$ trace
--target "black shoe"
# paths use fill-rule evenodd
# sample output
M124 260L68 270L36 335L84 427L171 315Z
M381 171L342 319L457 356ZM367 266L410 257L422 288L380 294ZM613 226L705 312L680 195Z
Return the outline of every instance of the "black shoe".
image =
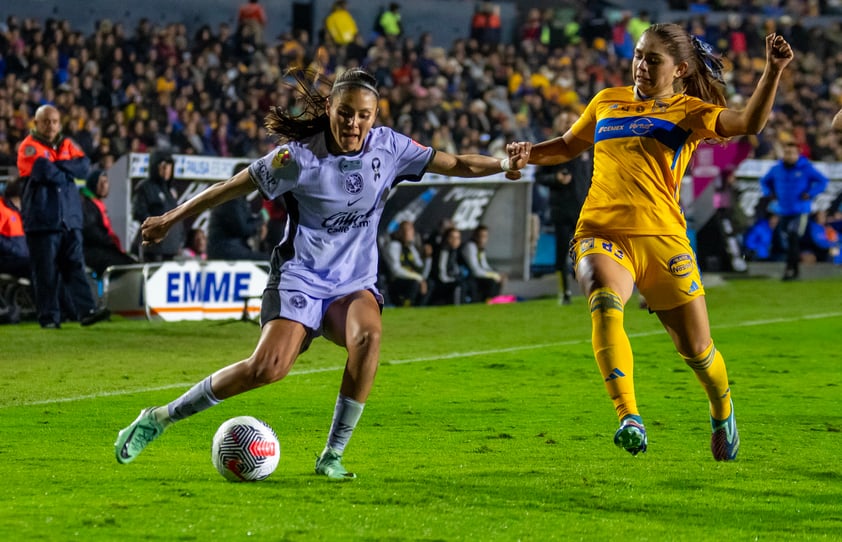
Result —
M782 278L783 281L793 281L798 279L798 274L799 276L798 270L792 269L786 269L784 274Z
M104 309L95 310L89 313L80 319L81 326L89 326L95 324L100 321L109 319L111 314L110 310L106 308L102 308Z
M41 324L41 328L44 329L60 329L60 323L50 322L51 323Z

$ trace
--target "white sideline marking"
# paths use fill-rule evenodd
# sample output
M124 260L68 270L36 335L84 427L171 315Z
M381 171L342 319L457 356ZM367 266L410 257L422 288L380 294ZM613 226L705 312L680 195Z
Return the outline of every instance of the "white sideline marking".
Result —
M478 356L573 345L587 343L591 339L575 339L571 340L494 349L451 353L433 356L383 361L381 365L397 365L429 361L446 360ZM151 387L96 393L69 397L27 402L18 404L0 405L0 409L80 401L84 400L127 395L180 388L188 388L196 383L190 382ZM830 318L842 316L842 312L831 312L788 318L777 318L762 320L747 321L732 325L712 325L711 329L750 327L793 322L801 320L812 320ZM343 366L290 371L289 376L312 374L343 370ZM665 333L660 330L628 334L630 338L650 336Z

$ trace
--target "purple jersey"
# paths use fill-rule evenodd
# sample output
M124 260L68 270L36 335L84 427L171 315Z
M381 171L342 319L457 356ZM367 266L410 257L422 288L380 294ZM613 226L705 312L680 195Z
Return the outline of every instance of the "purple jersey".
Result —
M281 290L298 290L316 297L338 296L373 287L376 283L378 263L377 230L389 189L402 180L420 180L435 151L385 126L371 129L360 152L352 155L333 155L328 152L323 132L304 140L280 146L250 165L249 172L263 198L272 199L284 195L288 213L286 233L280 245L284 258L281 268L280 285Z

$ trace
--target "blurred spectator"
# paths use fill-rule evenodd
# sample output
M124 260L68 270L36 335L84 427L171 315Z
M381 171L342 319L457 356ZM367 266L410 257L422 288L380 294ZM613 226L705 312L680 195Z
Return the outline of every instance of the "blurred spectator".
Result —
M628 60L632 58L634 53L635 43L628 28L628 25L631 19L631 14L628 12L623 12L620 19L612 26L612 43L615 54L621 59Z
M586 152L578 156L572 161L554 166L543 166L538 168L535 177L536 182L549 188L549 208L554 229L556 258L555 265L559 280L559 304L571 304L573 274L572 263L569 254L569 247L572 240L579 214L590 184L593 165L590 153ZM578 114L571 108L564 108L553 123L554 137L563 136L578 118Z
M429 276L431 261L431 254L424 253L423 257L416 244L416 234L414 224L409 221L402 221L386 246L385 259L388 269L388 291L391 302L397 306L415 306L425 304L428 293L427 277Z
M193 228L188 232L186 245L182 251L181 258L187 260L196 260L205 261L208 257L207 253L208 241L206 233L200 228Z
M341 47L352 43L358 34L358 27L353 17L347 8L347 4L346 0L336 0L333 5L331 11L325 20L324 27L326 34L334 44Z
M237 17L238 30L245 26L249 27L254 40L257 45L262 45L264 42L264 31L268 20L264 8L259 4L259 0L249 0L239 6Z
M240 196L215 207L211 211L208 235L208 258L216 260L257 260L264 261L268 259L269 254L253 249L253 245L259 245L266 236L268 214L252 212L246 196ZM248 166L248 162L236 165L232 174L235 175Z
M802 252L802 261L807 261L828 262L837 264L842 263L842 255L840 255L840 239L839 232L827 223L827 213L824 211L818 211L811 214L808 222L804 246L805 251Z
M637 15L630 18L626 26L626 28L630 35L633 44L636 44L645 30L651 26L650 13L646 10L640 10Z
M378 16L376 24L376 32L385 37L389 42L394 43L403 33L400 10L400 4L393 2L389 4L388 9L383 10Z
M449 217L443 217L439 222L437 229L429 233L423 240L423 247L425 251L431 253L435 257L437 251L444 245L446 238L446 233L451 229L455 227L453 220Z
M445 230L440 244L434 252L434 257L431 272L432 277L431 284L432 289L429 304L436 305L461 304L465 288L465 276L463 272L463 267L461 253L461 233L456 227L450 227Z
M266 234L260 246L258 247L260 251L270 254L275 247L282 241L287 217L287 212L283 197L280 197L273 200L264 200L262 212L268 217Z
M30 279L32 271L29 250L26 240L20 211L21 205L21 183L17 179L6 185L5 191L0 199L0 273L10 274L16 277Z
M468 285L470 301L474 303L481 303L499 295L506 281L506 276L494 270L487 261L486 250L489 240L489 230L487 226L481 225L474 230L471 238L464 246L462 252L464 262L468 270Z
M770 261L774 259L776 253L774 249L774 234L779 222L779 218L775 213L768 212L759 216L755 222L745 232L743 238L743 244L746 255L746 259L750 261Z
M787 253L786 265L783 280L793 280L799 277L800 241L805 233L813 199L824 191L829 181L806 157L800 155L799 147L796 141L790 138L783 141L780 147L780 160L759 180L763 196L776 199L780 218L777 230L780 243Z
M477 42L480 46L491 47L498 45L501 41L502 36L502 32L499 6L491 2L480 2L472 18L470 30L470 37Z
M18 156L18 169L24 185L22 203L22 217L33 270L33 280L39 324L46 329L60 329L62 317L62 296L65 292L73 306L64 306L85 327L110 317L108 309L98 309L87 277L83 252L82 223L82 207L74 179L85 179L89 170L89 160L73 141L61 135L61 119L59 111L51 105L42 105L35 113L35 129L20 144Z
M174 168L174 160L171 154L165 151L155 151L149 155L148 174L146 179L137 185L132 196L132 218L142 224L145 219L151 216L159 216L170 210L175 208L178 204L176 196L171 186ZM185 243L185 231L182 223L177 223L162 242L148 246L142 246L139 241L139 232L134 244L135 253L139 254L141 262L154 262L171 261L180 255Z
M83 249L86 265L94 271L98 277L102 277L106 269L112 265L127 265L136 263L135 259L124 251L120 239L113 230L104 200L108 195L110 188L110 184L106 170L93 169L86 179L85 187L80 188L83 211Z

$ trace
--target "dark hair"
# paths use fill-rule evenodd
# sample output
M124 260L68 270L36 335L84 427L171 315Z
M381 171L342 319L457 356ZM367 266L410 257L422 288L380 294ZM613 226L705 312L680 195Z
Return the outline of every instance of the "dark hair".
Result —
M192 228L188 231L186 240L185 247L192 249L195 245L196 239L199 234L205 234L204 230L200 228L196 227L197 228Z
M20 178L16 178L6 184L5 190L3 195L7 198L20 197L22 196L23 189L22 184Z
M333 81L312 69L304 70L299 69L287 71L287 76L292 78L295 89L301 94L303 111L295 116L277 106L271 108L265 119L265 125L270 134L276 136L279 143L303 139L328 129L329 123L325 107L329 96L336 96L348 90L359 88L369 90L379 99L376 78L365 70L358 68L353 68L345 71ZM328 96L322 94L318 88L329 85L331 89Z
M682 78L676 81L676 91L682 91L688 95L697 97L707 102L723 106L727 103L725 95L725 85L721 75L725 68L721 58L714 54L713 47L698 38L690 36L681 25L671 23L657 23L644 30L644 34L654 34L664 45L676 64L683 62L688 62L688 69Z

